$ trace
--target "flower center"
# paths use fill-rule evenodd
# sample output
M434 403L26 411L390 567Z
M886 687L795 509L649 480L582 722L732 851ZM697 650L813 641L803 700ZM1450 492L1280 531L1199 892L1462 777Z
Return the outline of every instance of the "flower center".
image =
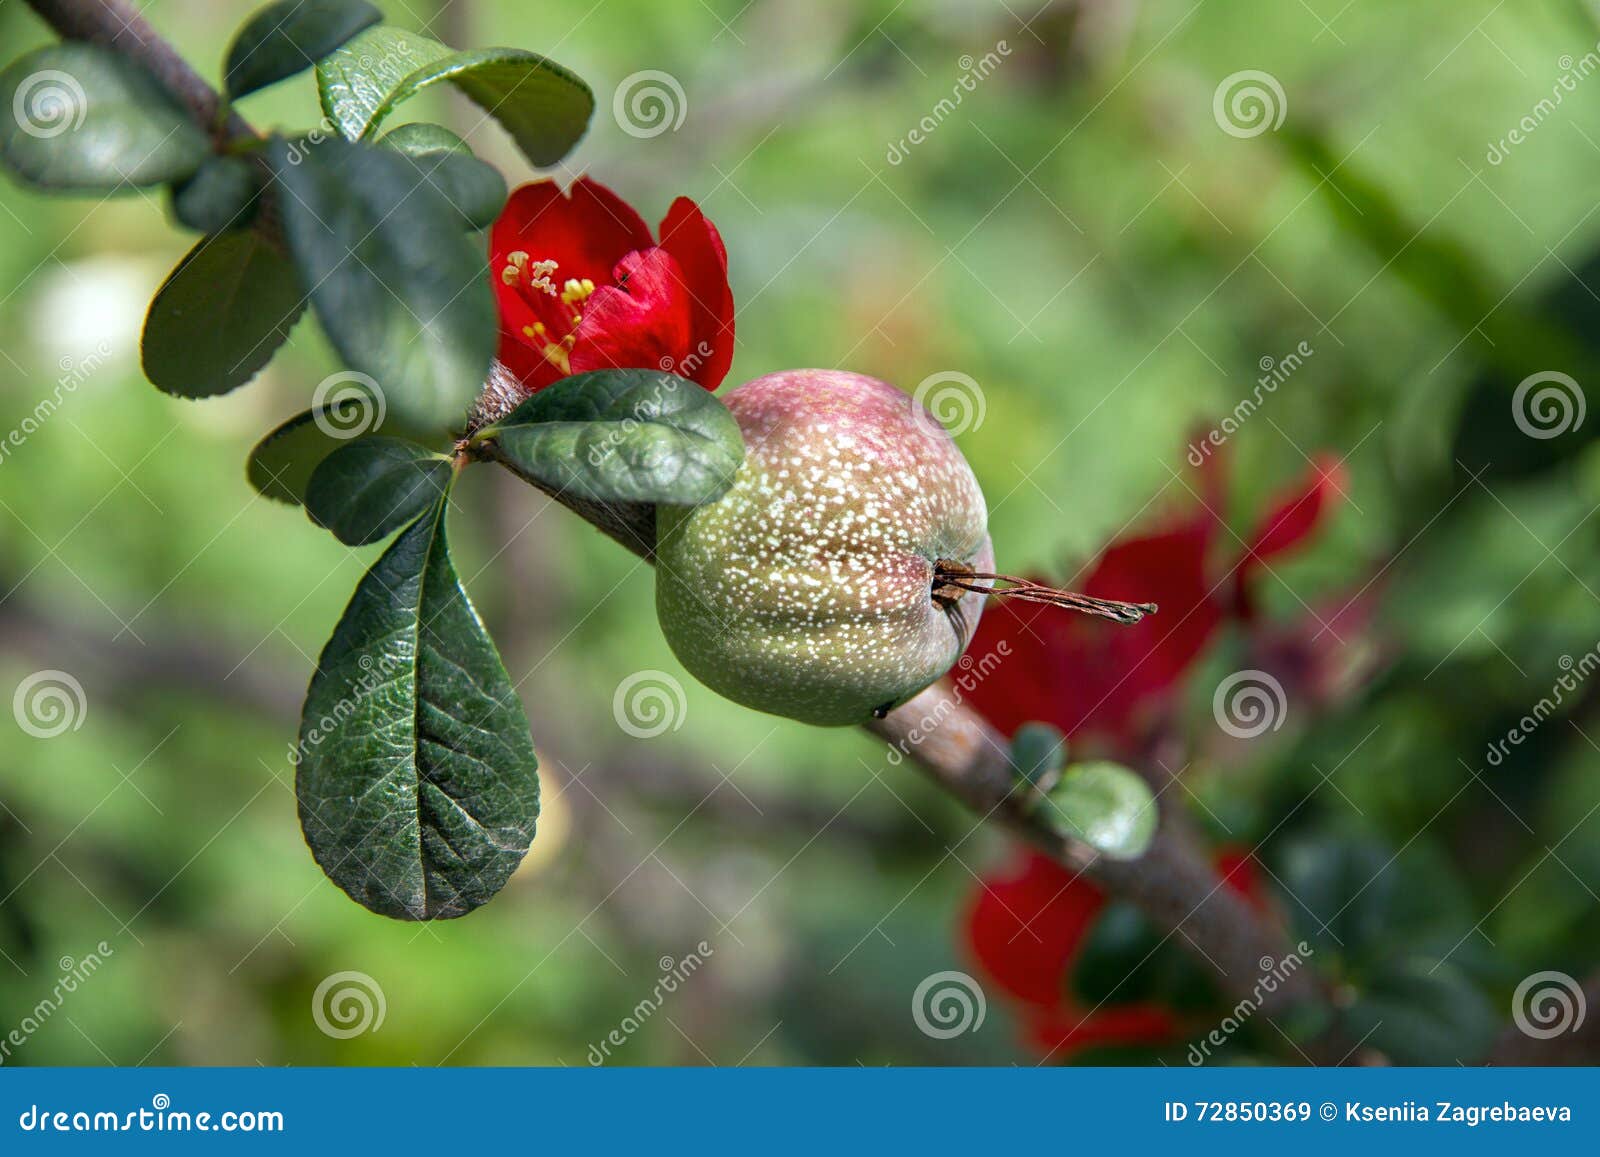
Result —
M595 285L591 279L567 279L557 285L558 262L551 260L533 261L526 251L514 251L507 255L507 260L500 272L502 282L516 290L535 315L536 321L522 328L522 337L563 373L570 373L570 352L576 342L576 331L582 319L582 304L594 293Z

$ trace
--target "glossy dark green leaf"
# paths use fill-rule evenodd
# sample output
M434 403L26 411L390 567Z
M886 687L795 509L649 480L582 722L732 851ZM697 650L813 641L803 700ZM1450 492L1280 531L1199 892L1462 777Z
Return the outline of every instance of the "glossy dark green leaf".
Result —
M1057 782L1067 755L1065 735L1058 728L1043 722L1028 722L1018 728L1012 739L1010 755L1013 768L1018 776L1040 791L1047 791Z
M258 10L241 28L228 51L224 81L229 97L238 98L304 71L361 31L381 21L383 13L365 0L278 0Z
M260 440L252 450L246 465L249 484L265 497L293 505L302 505L313 474L322 461L355 438L378 432L431 444L441 442L425 431L409 427L392 416L378 412L372 401L354 388L341 388L334 378L335 388L325 390L325 401L285 421Z
M1144 853L1154 835L1158 818L1156 803L1147 784L1138 775L1112 762L1096 761L1070 765L1036 812L1058 832L1080 840L1113 859L1135 859Z
M304 300L295 268L288 258L254 230L224 232L201 240L177 266L157 292L146 317L141 343L143 370L151 382L166 393L195 398L222 394L249 381L272 357L304 310Z
M432 187L419 180L415 163L393 150L332 140L306 147L274 140L267 151L284 192L278 201L288 242L323 328L349 367L374 379L388 409L408 422L426 427L461 422L485 379L498 339L498 323L483 247L456 227L460 215Z
M495 442L500 456L518 472L550 488L591 501L698 505L715 499L729 488L744 457L743 441L737 423L723 404L697 383L662 372L630 369L585 373L563 379L528 398L504 420L481 434Z
M322 870L355 900L382 915L413 920L459 917L484 903L502 888L532 843L539 806L536 756L517 695L453 568L445 542L442 501L403 533L365 576L325 648L308 691L297 750L296 794L305 838Z
M28 52L0 71L0 162L24 182L44 189L106 193L180 180L192 174L209 153L207 137L149 74L114 51L83 42L62 42Z
M460 137L439 125L417 123L400 126L379 139L378 144L395 149L412 160L417 169L418 179L426 182L460 213L464 227L481 230L493 223L505 203L508 192L505 179L496 168L478 159Z
M564 157L583 135L594 107L593 94L579 77L542 56L518 49L492 48L457 52L427 37L382 25L362 33L318 65L319 91L324 112L349 140L369 136L400 103L433 84L448 81L501 123L531 162L545 167Z
M328 529L347 545L360 546L381 540L439 502L448 491L452 473L451 460L409 440L382 436L367 436L341 446L321 461L312 474L305 495L305 508L313 521Z
M207 235L247 226L254 217L261 183L261 174L249 160L237 156L214 155L207 158L190 178L174 186L172 190L173 215L183 225Z

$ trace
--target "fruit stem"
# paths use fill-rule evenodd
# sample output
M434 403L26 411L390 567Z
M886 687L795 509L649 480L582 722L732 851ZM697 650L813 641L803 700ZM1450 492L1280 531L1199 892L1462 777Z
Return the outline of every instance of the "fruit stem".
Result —
M952 602L961 596L940 592L951 590L979 593L992 597L1007 597L1059 607L1128 625L1135 624L1158 609L1155 603L1135 603L1098 598L1047 586L1024 578L988 572L977 572L953 560L941 559L934 563L933 598ZM1004 582L1012 585L1002 588L984 583Z

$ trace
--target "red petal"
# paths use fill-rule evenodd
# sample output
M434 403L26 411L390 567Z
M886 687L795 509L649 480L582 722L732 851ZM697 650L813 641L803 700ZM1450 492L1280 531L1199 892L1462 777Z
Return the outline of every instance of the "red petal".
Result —
M1084 933L1105 902L1103 897L1086 879L1078 878L1054 861L1030 851L1008 873L984 881L967 916L967 940L981 967L1000 988L1018 999L1049 1009L1058 1006L1062 1000L1069 963Z
M1256 529L1238 566L1235 578L1240 607L1248 614L1247 583L1254 573L1266 560L1293 549L1317 529L1335 499L1342 496L1347 474L1333 455L1318 455L1299 483L1282 495Z
M719 233L694 202L681 196L673 202L661 223L661 246L675 258L682 273L684 288L691 300L691 352L693 372L678 371L712 390L720 384L731 364L734 346L734 303L728 280L726 251Z
M601 287L586 301L570 361L573 373L612 368L675 369L691 350L691 303L676 261L665 249L653 248L627 255L616 267L614 286Z
M490 231L490 276L500 313L502 335L500 356L530 387L539 388L562 374L523 341L522 330L538 319L515 288L505 285L500 276L510 252L527 251L532 261L555 260L559 283L569 278L590 278L597 286L609 284L614 267L628 252L651 246L653 240L643 219L611 190L587 178L580 178L565 195L553 180L536 182L516 188Z

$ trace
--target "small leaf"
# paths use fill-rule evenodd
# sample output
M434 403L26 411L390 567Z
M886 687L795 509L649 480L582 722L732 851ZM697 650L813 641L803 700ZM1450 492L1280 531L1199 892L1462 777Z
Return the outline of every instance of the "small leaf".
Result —
M1099 761L1070 765L1037 813L1059 833L1078 839L1114 859L1135 859L1144 853L1153 837L1158 819L1155 801L1146 782L1131 771L1111 762Z
M375 380L388 408L407 421L429 428L461 422L484 381L498 341L498 322L483 249L455 226L460 216L432 187L420 182L414 162L392 150L331 140L305 148L276 138L267 153L286 194L278 199L287 240L322 326L349 367Z
M135 64L111 50L90 44L70 41L41 47L16 59L0 73L0 161L26 183L43 189L111 193L179 180L194 172L209 153L208 139L160 84Z
M279 0L258 10L242 27L230 47L225 68L226 90L233 100L294 75L310 67L358 33L382 20L382 12L365 0Z
M153 385L170 394L194 398L220 395L249 381L271 359L305 309L299 279L291 262L254 230L224 232L201 240L171 273L155 295L145 321L141 344L143 370Z
M368 137L399 104L432 84L448 81L500 122L533 164L548 167L565 156L583 135L594 107L593 94L579 77L544 57L518 49L494 48L457 52L425 36L384 26L367 30L318 65L318 81L323 110L346 137L353 140Z
M321 656L306 699L297 753L296 789L302 828L317 863L348 895L374 912L404 920L460 917L487 901L502 888L532 843L539 807L536 757L516 693L451 564L443 526L443 501L402 534L364 577Z
M325 402L294 416L263 437L252 450L247 463L247 476L252 487L267 498L293 505L303 505L310 480L319 464L335 451L350 444L350 440L379 430L415 441L429 442L428 433L407 426L393 417L377 413L369 401L355 391L332 391Z
M333 532L345 545L360 546L381 540L440 501L448 490L452 474L451 459L405 439L369 435L336 449L315 468L305 494L305 505L311 520Z
M698 505L715 499L731 486L745 453L737 421L720 401L696 383L664 372L631 369L589 372L564 378L527 399L500 423L479 433L498 445L500 456L522 475L557 491L591 501Z
M439 125L416 123L401 126L384 135L377 143L395 149L412 160L418 171L418 178L432 187L461 214L463 227L482 230L494 222L505 202L508 194L505 179L496 168L478 159L460 137Z
M1047 792L1059 779L1061 769L1067 757L1065 735L1056 726L1040 722L1028 722L1017 728L1012 740L1010 755L1013 769L1020 778L1041 792Z
M1499 1019L1485 996L1451 962L1415 959L1376 979L1343 1014L1343 1027L1350 1040L1359 1041L1398 1064L1436 1066L1479 1063L1494 1041Z
M246 226L254 218L261 178L251 161L236 156L214 155L207 158L190 178L174 186L172 190L173 215L183 225L207 235Z

